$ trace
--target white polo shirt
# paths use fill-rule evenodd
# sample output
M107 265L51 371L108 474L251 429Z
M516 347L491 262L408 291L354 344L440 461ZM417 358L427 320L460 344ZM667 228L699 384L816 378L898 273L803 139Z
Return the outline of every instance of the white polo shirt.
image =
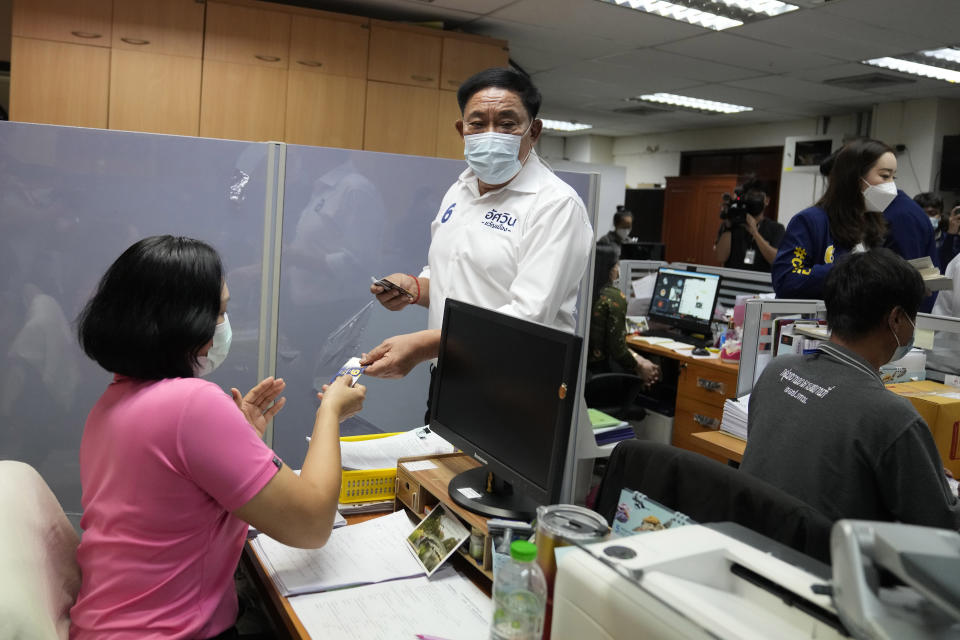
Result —
M445 300L449 297L570 332L574 331L578 287L587 265L594 236L582 201L573 189L557 177L531 149L528 160L514 179L502 188L480 195L477 177L469 168L461 174L445 195L437 215L431 226L431 241L427 265L419 275L430 278L430 299L428 329L441 329Z

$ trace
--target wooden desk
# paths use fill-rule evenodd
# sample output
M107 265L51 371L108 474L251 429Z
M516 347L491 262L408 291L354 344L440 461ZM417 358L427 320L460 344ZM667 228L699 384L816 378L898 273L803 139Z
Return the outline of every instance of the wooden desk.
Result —
M627 336L627 342L630 347L647 354L677 361L678 367L677 394L673 427L672 444L723 462L729 459L715 447L694 435L714 432L719 429L725 400L736 396L738 365L720 362L719 358L697 358L644 342L639 336Z
M721 431L706 431L708 432L695 433L691 435L703 444L702 446L727 460L732 460L736 462L742 462L743 453L746 445L745 441Z

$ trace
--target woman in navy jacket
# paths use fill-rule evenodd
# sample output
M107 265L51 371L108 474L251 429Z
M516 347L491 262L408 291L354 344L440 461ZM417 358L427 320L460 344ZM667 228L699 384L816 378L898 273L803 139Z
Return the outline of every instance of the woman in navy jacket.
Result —
M897 162L892 148L880 141L869 139L860 139L847 144L837 155L829 175L828 187L822 198L813 206L798 213L790 220L772 267L773 286L779 298L821 299L825 278L837 258L852 251L863 251L885 245L907 259L930 255L936 265L936 249L931 227L922 210L894 184Z

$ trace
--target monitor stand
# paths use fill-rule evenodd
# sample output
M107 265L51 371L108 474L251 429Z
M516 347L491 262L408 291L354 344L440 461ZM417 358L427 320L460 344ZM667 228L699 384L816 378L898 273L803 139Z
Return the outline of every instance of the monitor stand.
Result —
M512 485L493 474L488 467L482 466L462 472L451 479L448 485L448 492L452 501L463 508L487 517L491 517L529 521L534 519L538 504L528 497L515 491Z

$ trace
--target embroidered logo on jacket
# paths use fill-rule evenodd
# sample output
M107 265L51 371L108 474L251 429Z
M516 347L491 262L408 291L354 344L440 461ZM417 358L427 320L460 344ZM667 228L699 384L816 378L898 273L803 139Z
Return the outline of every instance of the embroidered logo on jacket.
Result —
M446 209L441 218L441 223L446 223L452 215L454 209L457 203L453 203Z
M830 245L825 249L824 260L825 264L830 264L834 262L835 252L834 245Z
M486 214L482 224L491 228L511 233L518 219L508 213L499 213L496 209L493 209Z
M806 250L801 247L795 247L794 252L794 256L791 261L792 272L796 274L806 275L810 275L812 270L809 268L804 268L807 254Z

